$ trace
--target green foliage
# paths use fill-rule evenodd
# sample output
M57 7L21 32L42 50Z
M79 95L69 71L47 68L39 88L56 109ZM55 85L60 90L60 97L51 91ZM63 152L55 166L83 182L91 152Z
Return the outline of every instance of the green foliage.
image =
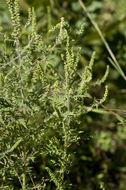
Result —
M82 11L79 1L67 0L18 0L21 8L20 11L21 16L17 28L15 21L11 22L10 13L12 9L12 19L18 17L19 11L19 7L15 8L14 0L11 1L9 10L6 1L2 0L0 2L0 64L0 131L1 135L0 146L0 189L43 189L52 190L57 188L66 189L88 190L101 189L111 190L116 189L125 190L126 166L125 167L126 153L125 147L126 117L126 112L125 108L126 96L125 83L120 76L121 72L112 58L108 60L108 55L103 42L99 37L98 33L85 15L85 11ZM126 29L125 24L126 19L125 10L125 0L85 0L84 3L92 18L97 24L102 34L116 57L121 68L125 73L126 54L125 56L126 46L125 34ZM65 103L67 98L65 94L65 76L68 76L70 91L70 112L66 111L67 108ZM95 64L89 63L93 51L96 51L95 60ZM104 93L104 84L106 77L109 88L109 95L106 89ZM70 119L70 129L65 132L66 126L68 118ZM64 154L64 149L65 143L69 140L66 154ZM106 96L104 94L108 95L107 101L98 108ZM69 74L71 78L73 74L73 83L69 78ZM15 28L19 29L14 33ZM31 8L35 5L35 9ZM75 117L74 113L78 113ZM105 73L106 64L107 68Z
M108 68L103 78L97 83L93 82L92 68L93 68L95 54L93 52L89 65L84 68L82 73L77 69L80 58L81 49L73 47L73 43L69 33L70 29L69 25L61 17L61 22L51 28L51 24L49 24L49 31L45 34L38 34L36 26L36 18L34 9L29 9L29 16L25 27L21 27L21 19L17 0L13 1L7 0L12 22L13 30L12 34L3 34L3 40L0 61L0 68L1 72L0 77L0 131L2 135L0 138L0 145L1 149L0 158L0 188L5 189L45 189L46 186L61 190L66 189L71 186L66 178L71 166L73 159L73 155L72 150L76 144L80 141L82 131L80 131L79 126L81 122L80 118L90 111L96 108L106 100L108 92L107 87L103 96L100 100L91 96L89 91L92 86L104 83L108 74ZM41 164L45 156L47 160L42 170L41 175L38 180L37 177L34 166L39 158ZM51 56L57 57L62 67L62 72L59 72L57 67L53 63L50 57ZM82 34L82 28L81 28L78 34ZM87 96L90 100L90 102L86 101Z

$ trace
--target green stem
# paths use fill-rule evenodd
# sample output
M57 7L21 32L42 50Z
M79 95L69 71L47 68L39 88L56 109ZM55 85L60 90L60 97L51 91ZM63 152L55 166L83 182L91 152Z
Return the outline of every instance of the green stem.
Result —
M81 6L86 13L87 17L88 17L92 24L95 28L102 40L105 46L113 61L113 65L111 61L111 63L120 74L124 79L125 81L126 79L126 77L117 60L110 47L102 33L99 27L96 22L95 22L90 14L87 9L85 5L82 1L83 0L79 0L79 2Z
M24 173L22 175L22 180L23 190L26 190L26 175L25 171L26 163L26 151L24 150L23 154L22 152L23 156L23 161L24 169Z
M23 184L22 182L23 188L23 190L26 190L26 181L25 174L23 174L22 177L23 178L22 180Z

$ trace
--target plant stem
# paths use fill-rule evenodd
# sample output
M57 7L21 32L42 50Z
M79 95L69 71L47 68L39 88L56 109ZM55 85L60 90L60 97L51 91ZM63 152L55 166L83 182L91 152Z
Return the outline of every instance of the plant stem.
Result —
M92 24L95 28L102 40L109 54L113 61L113 65L112 62L111 63L116 69L120 74L123 78L125 80L126 80L126 76L120 66L116 58L109 45L102 33L98 25L93 19L91 15L88 11L85 5L82 1L83 0L79 0L79 2L81 6L85 12L87 16L91 22Z
M25 149L23 153L22 151L23 156L23 160L24 168L24 173L22 174L22 178L23 190L26 190L26 176L25 172L26 162L26 152Z
M22 176L23 180L22 178L23 186L23 190L27 189L24 187L26 186L25 183L26 185L25 174L23 174Z

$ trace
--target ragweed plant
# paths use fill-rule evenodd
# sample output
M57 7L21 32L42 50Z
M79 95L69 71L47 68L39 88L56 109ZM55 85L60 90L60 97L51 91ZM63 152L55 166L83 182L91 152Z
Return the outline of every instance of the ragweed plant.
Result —
M52 189L63 190L71 187L66 178L70 170L73 154L71 149L74 144L79 142L81 132L78 127L81 122L80 117L85 115L85 114L98 106L106 100L108 92L107 85L105 88L105 92L103 96L100 100L95 98L90 95L89 91L93 86L100 85L105 82L108 74L108 66L106 72L102 79L94 82L92 72L95 55L95 51L92 55L89 65L84 68L82 72L77 69L81 54L81 48L75 49L72 44L72 40L69 33L69 25L61 17L61 22L47 31L47 34L37 34L36 19L34 9L29 10L29 16L28 21L25 26L21 26L21 19L17 0L13 1L7 0L12 22L13 30L12 34L1 34L3 39L3 48L1 53L0 62L0 130L1 134L0 141L0 189L40 189ZM43 168L39 167L40 175L36 174L35 165L39 162L43 164ZM59 71L57 66L53 63L58 59L58 64L62 65L62 71ZM90 104L85 103L87 98L90 98Z

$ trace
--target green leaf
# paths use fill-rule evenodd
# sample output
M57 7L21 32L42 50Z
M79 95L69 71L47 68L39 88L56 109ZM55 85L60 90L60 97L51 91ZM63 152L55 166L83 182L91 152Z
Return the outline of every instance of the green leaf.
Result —
M10 152L14 151L23 140L22 136L15 144L11 147Z

